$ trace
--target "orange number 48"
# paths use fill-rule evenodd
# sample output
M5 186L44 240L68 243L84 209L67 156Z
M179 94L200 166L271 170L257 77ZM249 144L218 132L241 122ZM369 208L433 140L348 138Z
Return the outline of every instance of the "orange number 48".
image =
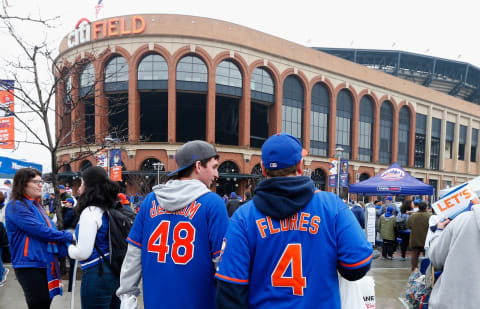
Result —
M271 276L272 286L277 287L291 287L293 291L293 295L303 296L304 292L303 290L306 286L306 277L303 276L302 271L302 257L301 244L293 243L295 244L288 244L278 262ZM291 264L291 277L286 277L285 274L289 266Z

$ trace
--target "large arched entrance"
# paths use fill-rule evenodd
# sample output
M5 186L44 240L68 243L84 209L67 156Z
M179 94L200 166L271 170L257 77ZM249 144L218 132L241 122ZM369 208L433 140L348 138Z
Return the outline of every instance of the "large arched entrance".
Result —
M239 173L239 168L234 162L230 161L225 161L218 167L219 176L216 187L216 192L221 196L226 195L224 194L230 195L231 192L235 192L238 193L239 181L238 175Z
M315 187L320 190L325 191L326 187L326 173L320 168L318 168L312 173L311 178L314 183Z

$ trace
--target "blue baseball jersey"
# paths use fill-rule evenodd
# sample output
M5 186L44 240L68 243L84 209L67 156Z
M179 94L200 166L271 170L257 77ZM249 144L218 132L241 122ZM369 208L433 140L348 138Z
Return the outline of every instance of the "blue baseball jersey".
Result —
M210 192L205 194L182 209L173 212L169 212L163 209L152 192L145 198L127 239L128 242L142 250L141 258L142 268L144 303L146 308L215 308L215 302L214 265L212 259L220 255L222 242L228 224L228 217L224 202L217 194Z
M216 278L231 283L248 285L248 303L250 308L340 308L340 301L337 270L337 265L349 269L354 269L367 266L371 261L372 249L355 218L346 204L331 193L321 192L315 194L306 207L289 217L279 220L275 220L259 211L252 200L239 208L232 217L224 240L220 262L217 269Z

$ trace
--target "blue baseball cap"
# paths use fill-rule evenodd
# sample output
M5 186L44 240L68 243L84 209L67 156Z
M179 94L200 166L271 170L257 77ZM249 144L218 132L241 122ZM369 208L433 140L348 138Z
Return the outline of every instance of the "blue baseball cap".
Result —
M307 151L303 149L299 140L295 137L286 133L279 133L271 136L263 145L261 151L261 157L264 167L269 170L276 170L285 168L296 165L302 158L302 157L307 155Z
M73 199L74 198L67 198L66 201L67 202L72 204L73 205L75 203Z
M61 189L65 189L65 186L63 185L59 185L58 188Z
M7 179L7 180L4 181L4 184L11 184L11 181Z
M420 199L415 199L414 201L414 205L416 205L420 203L421 202L423 201Z

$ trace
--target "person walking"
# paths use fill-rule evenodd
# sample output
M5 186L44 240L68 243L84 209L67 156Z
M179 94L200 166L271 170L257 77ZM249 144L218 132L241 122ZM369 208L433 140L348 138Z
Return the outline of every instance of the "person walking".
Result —
M474 205L471 210L460 214L452 220L444 218L439 222L430 242L429 257L435 269L443 269L442 273L435 283L430 296L429 304L429 308L437 309L446 308L456 308L475 309L479 307L480 301L480 295L478 292L480 289L480 265L476 262L476 257L480 255L480 211L480 205Z
M363 202L358 202L360 203L355 203L351 210L354 215L362 228L363 229L365 229L365 211Z
M396 219L394 215L393 216L394 209L392 206L388 206L385 213L380 216L379 223L379 229L382 240L382 257L385 259L392 259L394 250L395 242L395 227Z
M228 213L228 216L231 217L241 204L241 202L240 198L235 192L231 192L230 197L227 202L226 205Z
M120 308L120 301L114 293L119 286L119 276L113 272L108 261L103 261L102 253L104 257L110 257L109 246L109 218L106 212L109 209L116 207L119 188L117 184L110 180L106 172L102 167L88 167L82 174L82 182L79 190L80 196L74 211L80 217L76 229L76 233L78 241L77 245L69 245L68 250L69 257L80 261L82 272L81 293L81 304L82 308Z
M407 227L411 230L410 236L410 240L409 244L412 251L411 266L411 270L414 271L418 266L419 257L421 252L425 253L425 249L424 249L426 237L428 231L429 225L429 219L432 214L427 211L427 204L423 201L418 203L418 211L411 214L407 222Z
M256 187L253 200L243 205L232 216L222 247L223 251L217 271L217 308L340 308L338 274L349 280L358 280L366 274L370 267L373 249L349 208L335 194L317 191L310 177L303 176L303 155L307 155L298 140L290 134L281 133L270 137L263 145L261 155L263 175L268 177Z
M165 184L156 185L146 197L135 220L127 240L129 244L126 256L121 270L120 287L117 292L122 302L122 308L137 308L137 297L140 293L139 282L143 279L143 299L145 308L215 308L215 267L221 251L222 241L229 221L224 201L220 196L209 189L218 176L218 156L214 147L207 142L198 140L186 143L177 150L175 157L178 166L177 170L169 174L170 180Z
M407 222L411 212L413 208L413 200L404 200L400 208L400 212L396 218L396 231L397 235L401 240L400 248L401 250L401 259L406 261L406 252L409 245L410 233L410 229L408 229Z
M58 231L38 201L41 197L43 180L39 171L32 168L23 168L18 170L14 176L11 198L6 207L6 226L12 259L12 264L16 277L22 288L29 308L49 308L53 297L62 293L60 272L58 258L66 255L65 243L70 243L75 239L69 231Z

